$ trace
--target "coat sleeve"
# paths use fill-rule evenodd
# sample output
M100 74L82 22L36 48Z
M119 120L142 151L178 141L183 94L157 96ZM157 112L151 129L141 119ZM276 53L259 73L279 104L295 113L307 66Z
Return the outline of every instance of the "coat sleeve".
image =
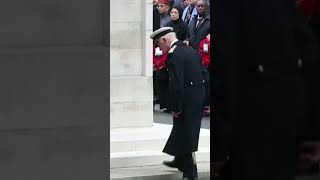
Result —
M236 106L237 98L236 94L237 90L236 88L237 54L237 46L239 43L237 40L237 26L238 20L236 19L237 15L237 8L232 7L238 7L238 0L216 0L212 10L215 21L214 26L211 25L215 39L215 47L210 49L214 55L215 60L210 68L211 68L211 79L212 89L211 104L214 109L213 116L211 116L212 127L211 150L211 161L221 161L226 159L230 153L233 139L233 129L236 118Z
M168 65L169 79L170 77L169 84L169 91L170 97L169 101L170 109L174 112L182 112L184 91L184 66L183 61L180 56L175 53L173 54L167 54L170 58L170 63L169 61Z

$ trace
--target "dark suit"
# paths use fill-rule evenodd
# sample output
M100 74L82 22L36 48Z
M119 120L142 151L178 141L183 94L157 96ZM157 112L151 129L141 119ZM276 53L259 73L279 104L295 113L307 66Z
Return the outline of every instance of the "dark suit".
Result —
M303 58L302 50L297 39L301 38L298 32L301 22L296 13L294 0L271 0L267 1L261 0L246 0L242 1L232 0L217 0L213 6L214 26L213 33L215 38L214 40L212 72L213 105L215 110L212 122L213 135L211 149L211 155L212 161L224 160L228 156L230 157L228 169L226 173L231 180L294 180L296 157L298 150L298 145L303 131L306 109L304 83L302 68L304 63L308 64L311 58Z
M196 27L198 19L196 15L191 21L189 27L189 34L188 38L190 42L190 44L193 48L197 50L199 49L200 41L204 39L210 32L210 14L208 14L204 17L204 21L201 23L200 23L198 27Z

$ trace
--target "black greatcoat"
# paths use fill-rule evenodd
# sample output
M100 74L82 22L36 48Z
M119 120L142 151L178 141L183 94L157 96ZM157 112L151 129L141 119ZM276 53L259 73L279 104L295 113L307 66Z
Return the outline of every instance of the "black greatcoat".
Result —
M212 10L213 18L213 33L215 37L214 58L211 74L212 81L214 116L211 117L213 133L211 148L211 161L218 161L223 160L229 155L229 166L226 172L229 180L293 180L295 173L296 155L305 117L304 81L302 75L302 67L309 59L303 59L297 40L301 34L298 32L302 22L297 17L294 0L242 0L216 0Z
M167 64L169 75L169 109L175 112L183 112L178 119L173 119L173 128L169 138L164 148L163 152L174 156L178 156L194 152L198 150L198 144L202 115L205 93L203 82L205 79L205 75L206 71L202 65L200 56L197 51L196 51L190 47L183 45L182 41L177 41L172 47L168 54L168 59Z

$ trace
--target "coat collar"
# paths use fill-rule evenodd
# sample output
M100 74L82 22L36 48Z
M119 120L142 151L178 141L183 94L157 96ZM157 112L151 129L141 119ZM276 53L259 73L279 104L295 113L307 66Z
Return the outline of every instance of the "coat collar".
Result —
M178 41L178 39L175 40L171 43L170 48L174 46L172 45L175 45Z

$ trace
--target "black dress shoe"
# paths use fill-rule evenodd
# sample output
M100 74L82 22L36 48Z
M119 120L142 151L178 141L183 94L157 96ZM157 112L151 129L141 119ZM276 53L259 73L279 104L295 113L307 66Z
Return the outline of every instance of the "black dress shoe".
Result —
M171 161L164 161L163 164L168 167L173 168L178 168L178 170L182 172L183 170L183 169L180 163L175 159Z

